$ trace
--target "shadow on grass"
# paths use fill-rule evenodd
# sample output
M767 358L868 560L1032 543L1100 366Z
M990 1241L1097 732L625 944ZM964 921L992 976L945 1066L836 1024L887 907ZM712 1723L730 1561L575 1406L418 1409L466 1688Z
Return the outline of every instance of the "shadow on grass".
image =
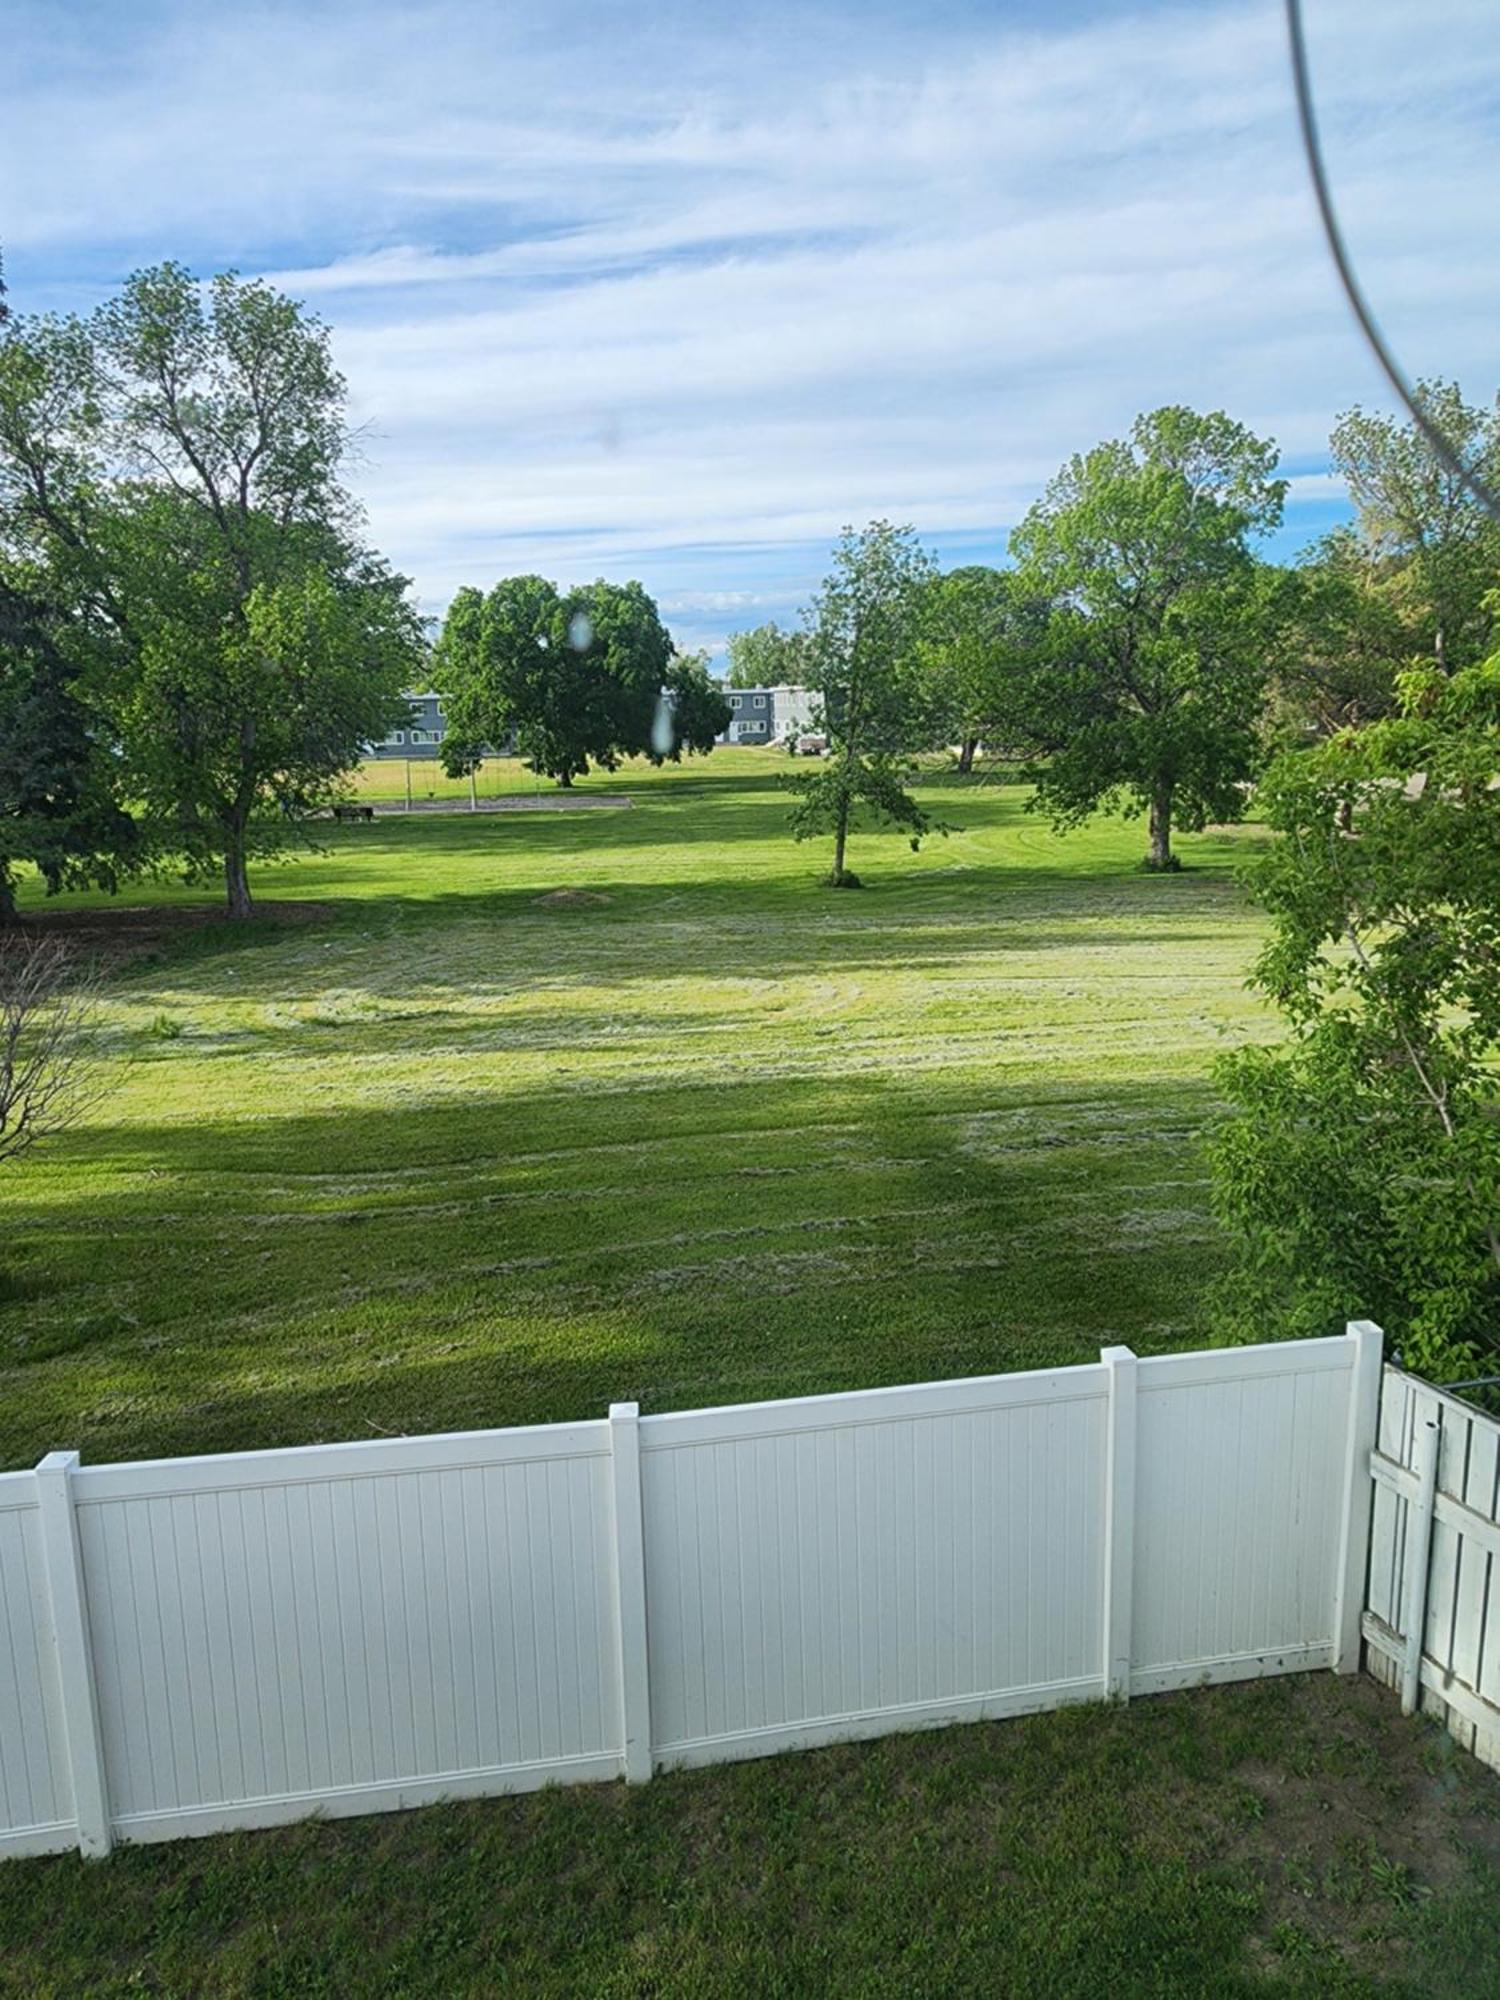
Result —
M17 1182L25 1306L0 1310L0 1458L17 1464L72 1443L93 1459L573 1418L629 1396L656 1410L1079 1361L1115 1338L1157 1349L1192 1339L1201 1284L1218 1266L1195 1149L1208 1095L1194 1086L1082 1091L965 1088L928 1077L908 1086L873 1078L469 1101L438 1107L98 1131L59 1149L53 1173Z

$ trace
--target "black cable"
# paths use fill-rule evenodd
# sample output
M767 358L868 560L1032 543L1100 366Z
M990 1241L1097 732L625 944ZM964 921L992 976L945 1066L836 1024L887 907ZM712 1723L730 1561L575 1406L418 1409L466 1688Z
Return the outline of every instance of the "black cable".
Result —
M1420 402L1389 347L1364 296L1348 254L1327 181L1321 149L1311 87L1300 0L1284 0L1291 59L1304 150L1326 240L1348 303L1369 345L1396 394L1437 458L1488 512L1500 519L1500 500L1462 459L1420 406Z

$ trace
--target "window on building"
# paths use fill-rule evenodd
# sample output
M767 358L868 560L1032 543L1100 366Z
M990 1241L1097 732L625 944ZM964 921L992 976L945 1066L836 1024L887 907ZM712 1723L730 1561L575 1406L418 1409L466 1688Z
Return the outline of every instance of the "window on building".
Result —
M406 741L406 732L397 729L392 735L391 742L396 745L404 745Z
M753 698L755 708L765 708L765 697L762 695L757 695Z

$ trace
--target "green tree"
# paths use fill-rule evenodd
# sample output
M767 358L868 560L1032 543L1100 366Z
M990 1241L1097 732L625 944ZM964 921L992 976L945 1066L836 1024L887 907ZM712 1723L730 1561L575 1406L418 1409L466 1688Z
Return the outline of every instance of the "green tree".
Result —
M736 689L753 687L803 684L807 670L807 641L805 633L783 630L772 620L758 626L729 635L726 644L728 660L728 686Z
M1339 529L1326 536L1277 581L1269 654L1273 663L1267 717L1270 740L1285 748L1318 741L1394 712L1397 677L1419 646L1408 620L1404 618L1379 569L1352 530Z
M1494 614L1487 600L1500 576L1500 524L1439 458L1414 424L1355 408L1340 417L1329 442L1333 466L1344 476L1357 511L1358 534L1372 563L1386 568L1391 591L1414 628L1415 647L1447 671L1478 662L1493 646ZM1421 409L1458 455L1492 487L1500 481L1500 397L1487 408L1467 405L1456 384L1439 380L1418 383L1416 393Z
M1025 702L1027 733L1046 758L1036 771L1035 806L1064 828L1113 803L1149 814L1149 868L1172 869L1171 828L1237 817L1243 809L1242 784L1253 766L1266 676L1265 637L1269 594L1249 542L1280 522L1286 482L1272 478L1277 449L1225 416L1167 407L1136 419L1129 440L1106 443L1069 461L1012 537L1025 595L1054 605L1044 654L1029 679Z
M451 770L475 755L477 746L515 740L530 765L567 788L594 763L612 771L623 756L651 751L653 726L674 655L671 638L642 585L598 582L562 595L550 581L534 575L504 579L485 596L469 587L453 600L435 651L433 673L443 693L448 725L443 757Z
M112 889L145 856L140 827L120 801L122 762L102 736L86 697L87 675L69 644L74 637L68 625L0 569L0 925L14 921L16 868L23 861L35 865L51 894L65 887L86 884Z
M937 567L909 529L878 520L862 531L846 528L834 550L832 570L808 611L808 683L817 693L829 754L816 770L792 781L800 795L791 819L797 840L833 833L834 850L829 887L859 886L845 864L848 835L856 812L863 806L879 821L903 828L915 849L934 822L908 791L905 755L928 739L931 715L919 656L926 602Z
M654 762L679 761L683 753L710 754L718 737L727 729L733 713L717 681L710 676L707 652L679 652L675 654L667 672L659 711L653 723L651 754Z
M1324 1333L1354 1314L1374 1317L1389 1330L1409 1366L1450 1377L1500 1345L1500 796L1500 656L1445 677L1431 662L1402 677L1399 714L1276 762L1261 788L1266 815L1281 837L1254 867L1253 886L1274 927L1254 976L1290 1026L1281 1045L1241 1049L1219 1065L1218 1080L1233 1109L1212 1138L1215 1205L1234 1245L1235 1263L1218 1304L1246 1332Z
M108 633L112 668L94 690L102 719L122 744L130 785L151 812L157 836L183 857L192 875L221 866L231 914L251 913L247 859L293 846L368 743L402 719L401 689L420 667L420 631L401 580L357 540L355 512L337 477L347 440L343 385L331 361L326 328L272 288L224 274L202 290L182 267L169 263L137 274L88 320L20 320L9 329L0 356L0 515L10 553L41 575L79 634Z
M1046 607L1025 596L1018 574L981 565L960 567L935 579L931 588L922 650L931 684L930 700L945 741L958 741L958 772L970 773L981 740L1017 737L1024 708L1024 681L1046 634Z

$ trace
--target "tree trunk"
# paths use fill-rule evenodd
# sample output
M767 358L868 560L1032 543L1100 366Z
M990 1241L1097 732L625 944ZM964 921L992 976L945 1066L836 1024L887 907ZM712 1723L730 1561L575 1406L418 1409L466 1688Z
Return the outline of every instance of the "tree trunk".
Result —
M226 846L225 859L225 873L228 915L232 918L249 918L253 913L253 903L248 881L244 838L242 830L231 834Z
M1170 780L1159 780L1153 789L1149 815L1149 837L1150 843L1146 866L1153 871L1170 871L1177 865L1171 849L1171 817L1174 786Z
M846 798L840 800L835 830L835 850L831 881L834 886L842 885L845 873L845 857L849 817L849 806Z
M17 908L14 882L8 862L0 860L0 927L7 926L17 921Z
M564 789L571 789L573 785L573 777L571 771L565 769L558 774L557 781L560 787Z
M961 742L957 764L958 774L968 775L972 772L978 741L977 737L967 736Z

